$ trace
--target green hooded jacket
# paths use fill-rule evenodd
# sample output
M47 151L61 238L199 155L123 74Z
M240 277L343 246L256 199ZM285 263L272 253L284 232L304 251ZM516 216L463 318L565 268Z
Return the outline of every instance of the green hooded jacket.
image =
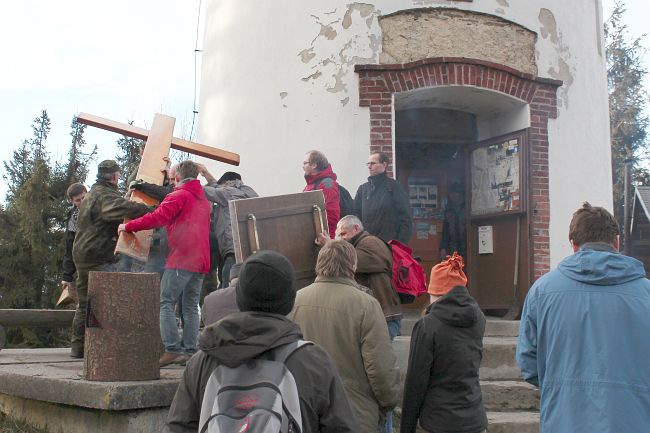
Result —
M77 268L91 267L115 261L114 252L117 241L117 228L124 218L136 218L149 212L153 209L141 203L130 201L120 195L116 186L104 180L98 180L85 197L80 207L78 221L78 227L73 249L73 259Z

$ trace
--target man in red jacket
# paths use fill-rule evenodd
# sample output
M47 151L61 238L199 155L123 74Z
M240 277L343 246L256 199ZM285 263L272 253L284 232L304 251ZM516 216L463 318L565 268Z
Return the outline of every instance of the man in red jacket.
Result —
M322 190L324 195L327 217L330 238L335 238L336 226L340 218L340 201L339 186L337 182L337 175L333 172L332 168L324 154L319 151L313 150L306 153L303 163L304 176L307 184L303 192Z
M160 359L160 367L173 363L184 363L196 351L199 328L199 299L204 275L210 271L209 231L211 206L204 194L202 186L197 178L198 166L191 161L184 161L173 167L171 172L176 184L174 191L167 195L155 211L119 226L118 231L136 232L166 226L170 252L167 258L165 268L161 282L160 307L160 325L162 341L165 347L165 352ZM174 309L177 301L182 295L183 337L179 336Z

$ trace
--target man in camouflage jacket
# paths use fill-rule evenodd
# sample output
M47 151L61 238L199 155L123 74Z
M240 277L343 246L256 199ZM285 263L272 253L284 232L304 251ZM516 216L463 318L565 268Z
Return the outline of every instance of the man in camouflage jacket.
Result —
M143 204L129 201L120 195L117 188L120 172L120 168L116 162L111 160L104 160L98 166L97 180L81 204L79 212L77 232L73 248L73 259L77 269L76 287L78 298L78 304L72 325L71 358L82 358L84 354L84 340L89 271L115 271L114 263L118 260L114 255L117 239L117 228L124 218L136 218L147 213L152 209Z

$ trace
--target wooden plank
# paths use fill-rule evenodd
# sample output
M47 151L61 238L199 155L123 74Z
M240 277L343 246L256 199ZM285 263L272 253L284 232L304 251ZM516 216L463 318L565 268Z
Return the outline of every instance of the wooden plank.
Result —
M160 170L164 163L163 158L169 156L169 145L173 133L175 122L175 118L160 114L156 114L147 139L137 174L137 178L156 185L161 185L165 177ZM134 233L122 232L119 237L115 250L116 254L121 253L146 263L148 257L152 238L153 230L143 230ZM158 203L141 193L131 195L131 200L149 205ZM125 219L126 223L130 219Z
M178 138L172 136L171 141L171 148L233 165L238 166L240 163L240 155L236 153L227 151L209 146ZM117 133L139 139L146 140L149 134L148 130L124 123L114 121L82 112L78 114L77 119L80 123Z
M237 166L240 164L240 155L236 153L193 142L174 137L172 137L171 148L203 157Z
M164 178L161 168L165 165L163 158L168 157L175 124L175 118L160 114L156 114L153 121L152 127L147 138L144 150L141 159L136 178L152 184L162 185Z
M86 113L80 112L77 116L77 121L84 124L117 133L138 139L146 140L149 133L148 130L124 123L114 121Z
M58 327L56 326L66 327L71 325L76 310L46 310L24 309L0 309L0 325L7 327L12 326L41 327Z

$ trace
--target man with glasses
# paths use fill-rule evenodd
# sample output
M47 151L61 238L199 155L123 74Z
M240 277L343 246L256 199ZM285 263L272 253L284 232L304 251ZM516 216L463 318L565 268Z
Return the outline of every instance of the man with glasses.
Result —
M410 242L412 230L412 222L410 213L408 196L399 183L387 175L386 171L389 161L388 155L382 152L374 152L369 155L367 165L369 174L368 181L359 187L355 197L355 212L361 220L367 232L382 239L387 242L392 239L396 239L406 245Z
M322 152L315 150L311 150L305 154L303 162L303 168L306 185L302 192L322 190L324 195L328 226L329 235L333 238L335 236L336 226L340 218L340 197L339 186L337 182L337 175L333 172L332 167L326 157Z

